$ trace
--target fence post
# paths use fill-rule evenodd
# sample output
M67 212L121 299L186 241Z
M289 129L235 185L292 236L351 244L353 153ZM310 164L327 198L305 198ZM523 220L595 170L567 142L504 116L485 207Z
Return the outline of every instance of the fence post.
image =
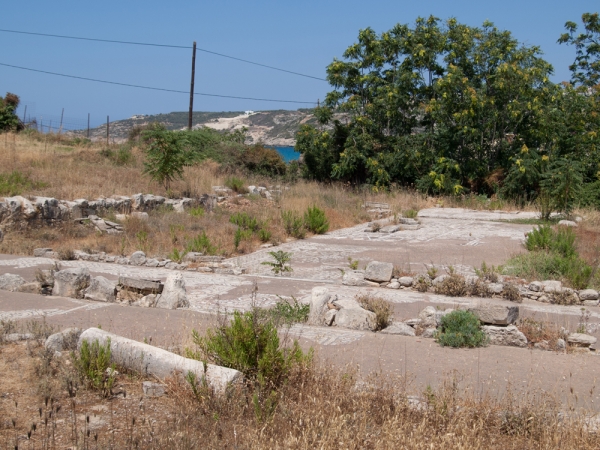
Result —
M88 113L87 130L87 137L89 140L90 136L90 113Z
M107 147L109 144L109 117L107 114L107 122L106 137L106 141Z

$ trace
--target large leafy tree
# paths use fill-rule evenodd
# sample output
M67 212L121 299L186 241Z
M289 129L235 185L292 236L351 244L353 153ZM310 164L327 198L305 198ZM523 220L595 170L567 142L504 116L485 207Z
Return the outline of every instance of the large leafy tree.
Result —
M443 24L437 17L418 18L414 26L398 25L378 36L372 29L361 30L357 42L345 51L343 60L335 60L327 69L328 79L334 90L328 94L324 106L316 112L323 124L334 122L333 128L303 127L298 136L297 149L306 155L308 173L318 166L318 176L385 186L393 182L416 183L423 189L439 193L462 193L466 189L491 190L497 186L488 179L495 170L499 173L511 165L511 156L536 137L529 130L539 122L552 87L548 80L553 68L542 59L538 48L520 45L507 31L500 31L487 21L481 28L467 26L452 19Z
M583 13L582 20L584 29L581 33L577 33L578 27L576 23L570 21L566 22L565 27L567 32L561 35L557 42L575 46L576 50L576 57L574 62L570 67L572 74L572 81L576 84L582 85L590 87L600 84L600 17L598 13Z
M0 97L0 132L5 131L13 131L19 129L21 124L16 114L16 110L19 104L19 97L16 95L8 92L4 98Z

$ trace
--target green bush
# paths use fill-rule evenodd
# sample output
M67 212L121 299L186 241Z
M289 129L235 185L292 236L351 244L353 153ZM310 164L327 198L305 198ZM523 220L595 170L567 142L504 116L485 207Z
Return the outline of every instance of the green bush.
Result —
M240 154L238 160L238 164L244 167L247 171L267 176L272 176L285 175L286 173L287 167L280 154L275 149L265 147L259 144L246 147Z
M312 352L304 354L296 340L290 348L282 347L276 328L270 320L265 321L260 319L259 315L254 311L243 313L235 311L230 322L208 330L205 337L201 337L197 331L193 330L193 342L198 347L196 351L187 350L187 356L196 359L209 362L221 366L238 370L244 374L246 380L268 390L277 388L285 382L289 373L294 367L308 363L312 358Z
M213 255L217 253L217 249L210 241L210 240L206 234L206 232L202 232L202 233L194 238L188 242L186 249L187 252L199 252L204 253L208 255Z
M288 266L288 262L290 262L292 254L281 250L277 251L273 251L269 252L275 261L273 262L269 261L265 261L260 264L270 266L273 273L277 275L281 273L282 274L286 272L292 272L293 270L289 264Z
M15 113L19 104L20 100L17 95L7 92L4 98L0 97L0 132L7 131L16 131L22 128L19 120Z
M101 345L98 340L94 340L91 344L86 340L84 340L78 353L73 352L71 355L76 369L81 377L88 387L99 391L104 398L112 395L112 390L116 377L115 366L110 364L111 355L110 342L108 338L106 345Z
M305 231L304 222L301 216L300 216L295 212L290 210L288 211L282 211L281 215L286 233L290 236L300 239L303 239L305 236Z
M307 321L310 309L310 305L299 303L296 298L292 297L293 302L286 301L280 297L280 301L277 302L273 308L256 310L256 314L260 312L261 316L273 322L276 326L285 325L291 325L295 323L303 323Z
M594 274L593 268L578 256L575 243L576 235L571 228L563 227L553 230L550 226L542 225L528 234L525 244L530 253L515 256L507 262L504 270L506 274L533 279L561 279L575 289L585 289L590 283Z
M32 181L28 176L18 171L14 171L7 174L0 174L0 196L9 196L20 195L28 190L42 188L47 186L47 183L36 182Z
M269 242L272 236L272 232L267 229L263 227L259 231L259 238L261 241L262 242Z
M311 232L315 234L323 234L327 231L329 227L329 223L325 215L324 211L315 206L311 207L308 207L307 211L304 214L304 224L306 228Z
M229 222L238 226L243 230L249 230L252 232L257 232L259 229L259 224L256 218L249 215L245 212L240 212L234 214L230 217Z
M226 187L227 187L233 190L234 192L242 194L248 193L248 189L246 187L246 183L241 179L234 176L231 176L226 179L224 183Z
M487 338L481 329L479 319L471 312L463 310L456 310L442 317L441 322L441 329L437 336L437 341L441 346L460 347L477 347L484 346L487 342Z

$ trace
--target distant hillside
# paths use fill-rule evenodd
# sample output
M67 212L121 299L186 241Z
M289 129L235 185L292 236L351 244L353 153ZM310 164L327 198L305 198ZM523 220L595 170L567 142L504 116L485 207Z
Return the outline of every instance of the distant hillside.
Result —
M223 112L193 112L193 124L194 128L205 126L220 130L234 130L244 127L248 128L247 143L252 144L260 141L267 145L280 146L295 146L295 134L302 123L316 124L312 109L300 109L295 111L283 110L248 112L239 111ZM147 115L137 115L124 120L115 121L110 123L110 140L118 142L126 139L131 129L137 125L142 125L153 122L163 123L169 130L187 129L188 117L188 112L172 112L167 114ZM95 140L101 140L106 138L106 124L90 130L91 138Z

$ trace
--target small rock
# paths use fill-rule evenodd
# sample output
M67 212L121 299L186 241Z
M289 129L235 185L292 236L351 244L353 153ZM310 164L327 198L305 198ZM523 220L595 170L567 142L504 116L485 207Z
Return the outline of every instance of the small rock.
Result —
M534 281L528 285L528 289L531 291L536 292L540 292L543 290L543 286L541 282L537 281Z
M514 325L509 325L505 327L502 326L486 325L481 328L487 336L491 344L495 345L499 345L521 347L527 347L527 339L523 333Z
M562 350L566 349L566 343L564 339L560 338L556 340L556 347L558 350Z
M487 286L489 292L493 294L501 294L504 288L503 284L501 283L488 283Z
M545 340L539 342L534 344L534 348L542 350L548 350L550 349L549 342Z
M438 276L432 281L432 285L435 286L440 285L445 280L451 276L447 274L443 274L443 275Z
M357 330L374 330L376 323L376 317L375 313L366 310L362 308L342 308L337 313L335 317L335 324L340 327Z
M414 281L412 277L400 277L398 280L399 284L404 287L410 287L412 286Z
M69 268L54 273L54 284L52 292L52 295L75 298L83 298L83 291L89 286L91 278L87 268Z
M400 322L396 322L380 331L380 333L385 334L397 335L410 336L415 336L415 332L414 328L410 326L405 323Z
M436 315L436 309L432 306L428 306L421 311L418 316L421 321L420 324L423 328L436 327L438 326Z
M131 213L131 217L135 218L142 221L147 221L149 220L149 216L148 213L144 212L135 211Z
M36 248L35 250L34 248L33 255L35 257L45 257L46 254L50 252L53 252L53 249L49 248Z
M599 295L598 291L591 289L584 289L586 290L582 290L578 293L580 300L584 301L593 300L597 300L599 299Z
M148 381L143 381L142 386L144 395L150 397L162 397L165 393L165 386L161 384Z
M578 225L575 221L565 220L560 220L558 223L559 226L573 227L577 227Z
M147 259L144 265L147 267L158 267L159 261L156 259Z
M160 297L160 294L149 294L145 296L144 296L139 300L133 303L133 305L142 307L146 307L151 308L156 307L156 305Z
M400 284L399 282L395 281L390 283L385 287L392 289L399 289L401 285Z
M424 330L421 335L422 338L434 338L437 330L437 328L431 327L429 327Z
M18 275L14 274L7 273L0 276L0 289L9 291L14 292L18 291L20 287L26 283L25 279Z
M144 252L142 251L136 251L131 255L129 259L132 265L136 265L139 266L143 265L146 261L146 256Z
M588 347L596 343L597 339L596 337L581 333L572 333L567 338L567 342L573 346L580 347Z
M547 293L560 292L562 291L562 284L560 281L554 280L546 280L542 282L543 290L543 291Z
M9 333L4 336L4 341L9 342L15 342L27 340L31 340L35 339L35 336L31 333Z
M598 306L599 302L598 300L586 300L582 302L584 306L588 307L597 306Z
M337 309L330 309L325 313L324 320L324 324L327 326L332 326L335 319L337 313Z
M19 286L17 290L18 292L25 293L39 294L42 293L42 285L38 282L28 282L30 283L25 283Z
M45 348L56 352L60 352L68 350L76 350L79 337L83 331L79 328L68 328L56 333L52 334L46 339L45 344Z

